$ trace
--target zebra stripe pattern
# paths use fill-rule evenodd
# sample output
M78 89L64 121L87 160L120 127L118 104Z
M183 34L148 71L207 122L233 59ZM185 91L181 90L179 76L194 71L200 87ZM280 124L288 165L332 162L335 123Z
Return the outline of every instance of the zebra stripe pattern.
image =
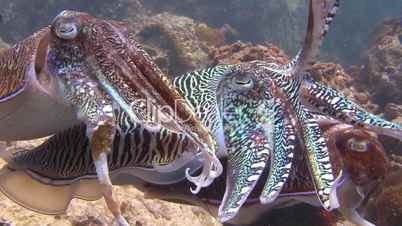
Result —
M299 96L301 84L300 77L298 77L291 79L283 74L275 72L270 73L272 79L278 87L280 87L283 92L287 97L288 101L291 103L293 110L296 115L301 126L304 143L307 150L309 162L310 164L315 184L321 202L326 209L330 209L329 196L331 189L335 179L333 175L332 169L326 144L321 130L317 122L312 115L303 106L300 101Z
M41 177L42 182L49 184L69 184L76 180L84 178L95 178L96 174L90 150L88 138L86 136L86 127L82 124L58 134L54 136L33 151L30 150L16 153L10 165L11 168L27 168L33 173ZM158 132L151 132L138 125L131 129L126 135L117 133L114 141L113 150L108 156L108 163L111 171L126 167L140 167L151 168L155 165L164 165L168 164L182 156L183 152L193 147L188 138L183 134L172 133L166 130L162 130Z
M259 113L255 110L259 109L258 103L252 101L246 96L237 95L234 99L225 102L223 107L224 111L223 123L225 131L227 149L228 153L228 168L226 188L225 194L222 202L219 208L218 216L220 221L224 222L234 217L249 195L255 186L263 171L269 158L269 155L273 148L274 140L274 126L272 121L266 113L266 109L262 108L263 112Z
M340 0L336 0L330 8L326 10L324 2L323 4L320 0L316 2L310 0L309 21L306 37L304 45L302 49L298 52L296 56L289 64L279 67L279 71L288 72L286 73L296 74L307 69L314 64L316 56L318 55L318 51L321 45L323 40L328 32L331 24L340 6ZM326 16L322 16L323 12Z
M355 103L349 100L342 94L331 88L312 80L305 81L305 86L309 93L309 98L307 98L308 101L319 108L321 110L335 118L353 124L370 127L370 128L379 130L381 129L386 130L390 130L399 131L399 133L402 133L402 126L398 124L390 122L380 117L366 111L361 107ZM400 136L396 136L397 139L400 139Z
M233 70L234 65L219 65L214 67L203 70L191 72L178 77L173 82L174 85L179 92L186 100L203 124L207 126L211 131L212 133L216 132L217 128L220 127L220 119L219 110L217 107L217 90L220 82L224 76Z
M274 123L275 127L274 131L275 141L275 146L273 151L271 154L271 162L269 176L260 196L260 199L263 204L269 203L274 201L281 191L283 186L286 182L290 174L290 170L292 166L292 162L294 153L295 143L296 139L294 130L292 124L286 124L285 120L285 116L282 108L281 107L280 103L276 103L272 109L272 113L270 113L274 115Z

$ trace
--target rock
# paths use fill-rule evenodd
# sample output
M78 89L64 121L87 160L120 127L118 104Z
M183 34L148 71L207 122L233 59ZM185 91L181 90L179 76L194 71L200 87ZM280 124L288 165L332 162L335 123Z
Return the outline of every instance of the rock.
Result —
M393 172L386 177L377 187L373 192L367 202L367 204L364 209L368 216L372 216L375 221L377 226L395 226L399 225L402 221L402 170L400 169Z
M276 1L267 1L251 0L247 1L237 0L223 0L219 1L213 0L187 0L183 1L169 0L160 1L158 0L148 0L144 2L145 7L151 9L155 12L167 12L190 17L198 21L202 21L213 27L221 27L225 24L229 24L236 29L240 33L238 39L245 41L255 41L270 40L288 51L296 51L304 37L305 25L305 16L307 12L307 5L304 1L298 0Z
M167 13L163 13L149 18L141 23L134 25L135 29L135 39L142 44L146 50L160 67L164 71L171 76L179 75L183 73L197 69L204 68L212 62L208 56L209 48L208 42L201 38L208 39L217 36L224 38L222 34L204 24L197 24L191 19L187 17L178 16ZM219 43L224 42L221 39Z
M361 80L366 83L369 89L370 93L373 93L373 98L375 98L375 102L379 104L382 109L386 103L402 104L402 89L400 88L402 85L402 44L399 39L399 36L402 35L402 28L399 19L387 19L375 30L373 40L371 45L367 52L366 57L365 70L363 72L364 79Z
M351 69L349 73L345 71L341 65L332 63L316 63L312 68L310 72L313 78L314 79L320 81L329 86L339 91L343 94L350 99L354 101L369 111L374 113L378 111L378 106L373 102L371 94L367 92L365 87L361 85L360 79L358 76L360 72L356 67Z
M388 103L385 107L384 111L384 115L387 119L392 120L396 119L401 116L402 116L402 105L398 105L394 103Z
M210 54L210 55L213 60L214 64L238 64L236 63L251 61L256 60L260 60L268 62L273 62L280 63L284 64L289 62L288 57L284 52L284 51L275 46L271 44L261 45L257 45L249 43L244 43L239 41L232 44L219 47L214 49Z

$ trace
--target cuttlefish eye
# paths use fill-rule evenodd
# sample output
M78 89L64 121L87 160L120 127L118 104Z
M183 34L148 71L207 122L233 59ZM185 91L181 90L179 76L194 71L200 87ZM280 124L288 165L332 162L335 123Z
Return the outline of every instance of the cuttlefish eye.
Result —
M353 138L348 141L348 145L350 149L350 150L358 152L364 152L368 151L368 145L369 145L368 141L364 140L357 140Z
M54 20L52 26L54 32L55 32L56 36L62 39L69 40L73 39L77 37L79 32L79 23L77 19L68 13L72 14L68 11L64 11L58 15Z
M251 76L247 74L241 74L234 76L232 80L232 84L233 88L238 89L249 89L253 88L254 84L254 82Z

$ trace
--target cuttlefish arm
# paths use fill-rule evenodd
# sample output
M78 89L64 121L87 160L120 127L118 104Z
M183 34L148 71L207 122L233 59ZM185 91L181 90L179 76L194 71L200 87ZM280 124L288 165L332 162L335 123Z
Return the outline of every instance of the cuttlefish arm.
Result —
M274 120L274 129L275 145L271 155L270 165L268 179L264 186L260 196L260 200L262 204L273 203L281 192L283 187L287 181L289 177L292 166L292 162L294 155L296 136L293 126L288 122L287 122L280 102L276 102L272 108L272 113Z
M331 88L313 80L305 80L303 86L303 92L306 96L308 101L322 111L341 121L364 127L374 131L379 134L389 136L402 141L402 126L398 124L386 120L365 110L357 104L347 98L341 93Z
M87 124L87 134L90 139L91 150L98 178L103 187L103 195L109 208L120 225L128 225L121 214L118 202L113 198L112 183L109 174L107 155L112 149L115 132L118 128L114 116L114 110L123 110L133 122L141 124L150 129L158 129L162 126L172 131L184 133L196 144L203 154L204 172L200 177L199 184L204 184L220 175L222 168L221 164L215 155L215 144L209 132L195 116L183 99L169 83L167 79L137 43L130 41L115 23L95 18L87 14L70 11L64 11L53 20L49 41L49 52L47 60L47 67L55 75L58 86L57 90L61 101L73 106L76 110L77 117Z
M209 181L221 173L222 167L215 155L215 143L208 130L199 120L183 98L174 88L166 77L143 49L133 40L129 37L126 30L122 24L97 19L86 14L66 11L54 20L56 35L57 29L62 30L64 26L75 26L78 33L75 38L68 38L68 35L64 34L67 38L60 42L60 37L54 46L62 48L67 42L70 46L79 41L79 47L85 53L83 57L91 74L90 78L97 83L99 88L109 96L114 105L120 108L129 115L132 121L140 123L146 126L162 126L172 131L185 133L192 141L198 145L204 159L205 168L209 169L206 177Z
M309 11L307 29L304 40L303 46L299 52L296 56L289 64L285 66L285 69L289 69L292 74L297 76L301 72L303 72L310 68L315 62L321 45L326 35L340 5L340 0L335 0L333 4L329 8L327 5L326 0L310 0L308 5Z
M241 207L247 199L258 181L269 159L270 154L274 147L274 123L272 119L268 118L266 110L269 106L250 106L247 101L247 98L239 95L235 100L229 101L225 101L223 108L223 123L225 135L225 142L227 150L228 166L226 180L226 188L224 196L218 212L218 217L221 222L225 222L235 217ZM261 112L256 112L257 109Z
M273 71L281 75L277 81L282 88L290 102L298 119L302 133L304 144L306 148L308 158L311 172L313 177L315 186L317 190L318 196L324 208L328 210L336 208L335 203L331 203L330 199L330 195L333 190L335 180L332 169L327 147L321 130L316 120L313 116L302 104L299 99L299 95L304 78L305 71L311 67L319 51L319 48L329 28L329 26L339 6L339 0L335 0L334 4L329 8L325 5L326 1L320 0L309 0L309 12L307 30L305 37L304 44L302 48L293 60L288 64ZM287 77L288 82L284 83L281 81L282 77Z

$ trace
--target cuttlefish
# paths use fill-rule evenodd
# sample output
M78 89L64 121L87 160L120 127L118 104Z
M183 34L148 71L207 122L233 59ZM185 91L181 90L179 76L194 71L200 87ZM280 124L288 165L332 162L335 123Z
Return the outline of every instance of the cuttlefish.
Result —
M127 27L118 22L102 20L80 12L64 11L55 18L50 26L41 30L14 46L2 52L0 56L0 77L2 81L0 85L0 124L0 140L31 139L50 135L84 122L86 126L86 134L90 140L91 151L103 195L116 220L122 225L127 225L112 194L112 186L110 182L107 155L113 148L113 139L120 126L116 122L114 110L122 110L135 123L141 124L149 130L165 129L186 134L197 146L194 151L202 150L205 166L204 173L199 176L199 183L210 181L221 173L221 165L215 154L215 144L208 130L197 118L192 110L142 48L132 39L128 37Z
M288 64L258 61L231 65L221 65L211 68L189 73L179 77L173 82L176 88L201 120L211 131L219 148L219 155L227 158L226 188L223 200L219 205L218 215L219 221L226 222L235 218L260 180L266 181L260 195L260 202L266 205L275 204L291 174L296 151L294 143L298 140L302 145L303 157L307 158L308 176L312 176L313 187L320 204L326 209L342 208L342 199L337 196L345 174L338 174L332 165L331 150L314 111L318 111L329 117L349 125L401 139L402 126L387 121L366 111L335 90L309 78L306 74L317 54L320 45L339 5L339 0L329 7L325 5L325 1L311 0L309 6L308 28L303 47L297 56ZM124 107L124 103L116 101L119 107L114 109L114 117L118 127L113 140L113 151L108 155L109 166L112 170L112 181L130 183L135 183L133 175L151 183L170 185L185 178L197 185L191 192L201 192L201 187L209 187L220 170L210 171L211 167L203 167L200 176L195 177L191 176L206 161L211 166L206 158L195 158L189 155L183 141L168 143L172 140L180 140L180 131L163 129L143 117L139 124ZM89 191L80 180L94 174L91 158L84 157L87 152L82 153L81 157L68 147L73 143L80 144L86 149L94 147L85 143L85 136L78 142L72 142L75 138L67 139L68 134L81 133L68 131L54 137L36 152L25 152L9 158L9 169L4 171L4 178L34 178L39 190L51 189L55 184L64 184L67 190L63 190L66 199L59 201L60 207L54 211L52 206L41 209L45 204L22 197L12 191L15 185L3 186L3 191L30 208L51 213L63 210L72 197L95 197L90 195L82 195L79 191ZM54 159L42 168L43 160L50 153L63 153L68 159L56 154ZM84 61L81 57L78 63L84 62L89 68L98 68L92 58ZM114 92L106 83L102 85L112 101ZM147 137L155 143L134 142L138 137ZM60 73L75 65L76 61L69 61ZM156 138L150 139L148 133L156 133ZM269 169L268 176L262 176L265 169ZM79 162L77 170L71 164ZM60 70L58 63L52 66ZM96 75L100 80L102 84L102 75ZM162 150L159 145L161 141L164 144ZM59 46L55 50L61 50L64 46ZM114 179L123 175L123 179ZM196 142L188 142L198 146Z
M55 135L37 148L16 153L10 158L8 163L0 172L0 190L11 199L29 209L45 214L63 214L73 198L95 200L103 197L98 183L94 163L89 150L89 141L86 135L86 125L82 124ZM227 176L223 174L196 195L191 192L192 183L183 176L186 168L200 170L201 163L199 159L189 159L178 168L172 169L173 165L179 164L178 159L182 159L195 145L184 134L150 131L137 124L124 138L116 134L114 150L108 155L112 183L120 185L132 185L144 191L147 197L201 206L217 217L225 191ZM360 216L356 210L376 184L388 171L390 165L383 148L376 135L367 129L359 128L331 119L324 120L317 118L327 140L334 170L339 176L335 195L338 202L340 212L349 220L360 225L370 226L374 225ZM258 200L267 180L261 179L247 198L235 217L226 222L237 225L245 225L253 223L274 209L283 208L302 203L320 207L320 202L317 196L308 166L308 162L301 144L296 144L294 160L289 177L275 201L264 205ZM271 167L267 167L262 174L262 178L267 178ZM221 160L226 172L228 165L227 160L224 156ZM31 193L24 192L29 187ZM124 143L124 148L118 145ZM270 220L261 220L268 223Z

